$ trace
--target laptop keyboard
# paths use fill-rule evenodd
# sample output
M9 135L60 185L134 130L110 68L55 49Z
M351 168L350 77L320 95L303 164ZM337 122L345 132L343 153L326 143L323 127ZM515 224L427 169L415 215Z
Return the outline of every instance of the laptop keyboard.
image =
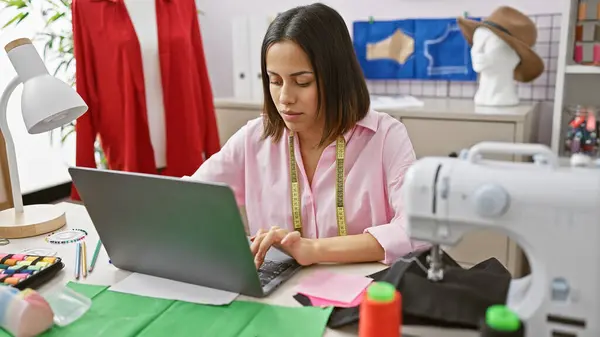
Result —
M291 267L292 267L292 263L283 262L269 261L265 261L262 266L258 270L259 278L263 287L280 275L286 270Z

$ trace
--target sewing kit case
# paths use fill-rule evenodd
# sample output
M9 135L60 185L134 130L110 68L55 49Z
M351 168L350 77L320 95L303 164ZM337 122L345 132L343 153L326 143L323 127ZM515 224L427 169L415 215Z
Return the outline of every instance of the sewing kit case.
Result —
M0 253L0 286L10 286L20 290L28 288L35 289L54 277L58 272L64 268L64 264L60 257L50 256L42 256L23 254L10 254Z

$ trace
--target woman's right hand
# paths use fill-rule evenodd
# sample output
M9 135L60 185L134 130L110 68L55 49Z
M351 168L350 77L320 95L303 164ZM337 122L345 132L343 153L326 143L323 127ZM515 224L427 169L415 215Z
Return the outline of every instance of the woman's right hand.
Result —
M283 251L295 259L299 264L304 266L313 264L318 262L316 241L312 239L302 238L299 232L295 231L290 232L277 226L273 226L270 230L266 231L262 229L258 230L253 240L250 248L254 256L254 263L258 269L264 262L267 251L273 246Z

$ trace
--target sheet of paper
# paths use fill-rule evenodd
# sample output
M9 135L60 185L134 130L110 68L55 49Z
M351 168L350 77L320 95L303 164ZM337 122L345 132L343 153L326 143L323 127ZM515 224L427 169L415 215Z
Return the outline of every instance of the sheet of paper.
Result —
M382 96L373 95L371 98L371 105L372 109L376 110L381 109L394 109L416 107L420 107L424 106L424 102L412 96Z
M361 304L365 291L362 291L352 302L348 303L333 301L316 297L308 296L307 297L311 302L312 306L323 307L337 307L346 308L355 307Z
M364 276L347 274L335 273L324 271L316 271L301 281L295 290L299 293L308 297L316 297L324 300L344 303L349 304L353 302L366 288L373 280Z
M229 304L240 294L210 288L171 280L138 273L134 273L109 288L110 291L132 294L142 296L182 301L201 304L218 305L224 305Z
M70 282L69 287L91 298L93 303L89 311L78 320L65 327L55 326L41 337L94 337L98 336L125 337L145 337L188 336L192 332L197 336L242 337L322 337L332 308L323 309L316 307L285 307L237 300L226 306L214 306L140 296L110 291L105 291L107 287L81 284ZM0 337L11 337L5 334L0 330Z

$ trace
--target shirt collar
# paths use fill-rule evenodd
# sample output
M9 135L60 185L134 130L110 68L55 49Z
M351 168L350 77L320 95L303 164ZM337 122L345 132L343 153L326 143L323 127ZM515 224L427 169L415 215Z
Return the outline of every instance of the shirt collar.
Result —
M365 128L377 133L378 120L377 122L377 115L374 110L369 110L363 119L359 120L354 127L344 134L344 138L348 144L348 142L358 127ZM331 146L335 146L335 142L328 145Z
M376 112L372 110L369 110L363 119L357 122L355 126L350 130L344 134L344 138L347 144L350 139L358 127L362 127L370 130L376 133L378 126L378 120ZM335 146L336 142L334 142L328 146Z
M360 126L371 130L376 133L378 126L378 120L376 112L372 110L369 110L364 118L358 122L357 121L357 126Z

